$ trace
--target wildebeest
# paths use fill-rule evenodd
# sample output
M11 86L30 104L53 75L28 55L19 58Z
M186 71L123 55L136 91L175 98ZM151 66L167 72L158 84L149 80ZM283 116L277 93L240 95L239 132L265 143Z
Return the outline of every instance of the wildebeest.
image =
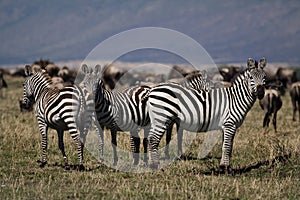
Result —
M194 68L189 67L185 66L180 66L177 65L173 66L171 71L169 72L168 79L181 78L186 76L194 71Z
M123 71L117 67L113 65L105 65L102 74L102 79L104 83L106 88L111 90L114 89L117 82L125 73L124 71Z
M282 106L282 102L279 91L276 89L266 89L265 92L264 98L259 101L259 103L261 107L264 111L265 112L265 116L263 122L263 126L264 128L269 126L270 119L272 114L273 114L273 120L272 122L276 133L277 131L277 115L278 109L279 111Z
M223 78L223 81L228 82L232 82L235 77L241 72L241 68L234 66L223 66L219 68L219 71Z
M43 69L45 69L47 65L51 64L55 64L53 62L48 59L42 59L38 60L34 61L35 62L31 65L37 65L41 67Z
M48 64L45 68L45 69L49 75L51 77L58 76L58 73L60 69L57 65L53 64Z
M1 92L2 88L7 88L7 84L5 80L4 81L3 72L4 71L0 70L0 96L2 99L2 90Z
M276 76L277 80L281 81L283 85L282 90L280 91L282 95L284 95L287 88L289 90L291 86L294 82L297 82L297 79L295 70L288 68L279 68L276 73Z
M299 116L299 122L300 120L300 82L295 82L297 83L293 83L290 90L290 95L293 107L293 121L296 121L296 112L298 108Z

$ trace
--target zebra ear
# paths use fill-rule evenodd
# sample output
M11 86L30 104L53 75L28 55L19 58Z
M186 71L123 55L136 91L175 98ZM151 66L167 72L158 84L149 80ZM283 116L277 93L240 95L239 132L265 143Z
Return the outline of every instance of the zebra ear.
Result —
M247 63L248 70L249 68L250 70L255 68L256 66L254 59L250 58L248 58Z
M30 65L26 65L25 68L25 75L27 76L31 76L33 73L32 67Z
M86 74L90 73L89 72L88 66L85 64L84 63L81 67L82 71Z
M95 67L95 73L98 74L101 72L101 67L98 63Z
M262 69L265 67L267 62L265 57L264 57L260 59L259 67Z

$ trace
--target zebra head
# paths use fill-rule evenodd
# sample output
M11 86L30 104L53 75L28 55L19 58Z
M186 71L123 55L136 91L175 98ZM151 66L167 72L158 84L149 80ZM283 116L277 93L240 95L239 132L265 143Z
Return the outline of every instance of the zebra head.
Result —
M248 85L251 93L258 97L258 99L262 99L264 97L265 87L265 83L266 75L263 69L266 65L266 59L263 57L260 61L259 63L251 58L248 58L247 64L248 68Z
M30 109L35 102L34 95L34 90L32 82L32 79L31 81L33 74L34 74L31 66L30 65L26 65L25 68L25 72L26 78L23 84L23 98L22 102L20 106L25 109Z
M104 87L104 85L101 79L101 67L100 65L96 65L94 71L91 67L90 69L86 64L83 64L81 68L82 68L82 70L85 74L84 78L80 85L86 90L90 93L96 96L97 91L101 88L98 87Z
M83 64L81 67L82 72L84 73L84 77L81 83L79 84L82 88L90 93L92 93L93 89L94 82L93 84L92 77L93 69L88 67L86 64Z

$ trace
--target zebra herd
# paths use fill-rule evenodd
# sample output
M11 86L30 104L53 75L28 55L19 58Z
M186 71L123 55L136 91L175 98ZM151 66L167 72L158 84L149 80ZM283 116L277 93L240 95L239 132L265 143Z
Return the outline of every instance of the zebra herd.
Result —
M163 135L167 130L167 139L170 139L170 128L175 122L180 131L184 129L195 132L205 132L211 130L223 130L222 158L220 164L220 168L229 169L234 136L237 128L241 126L246 115L256 100L264 97L266 75L263 69L266 65L266 59L262 58L258 63L250 57L247 61L247 69L236 78L231 87L217 88L210 88L204 72L188 78L183 83L162 83L151 87L147 86L137 86L131 87L121 92L110 91L105 88L100 77L101 68L98 64L95 68L90 68L86 65L81 65L85 76L81 84L65 85L62 89L54 88L48 74L44 70L32 71L31 66L25 66L26 78L24 85L23 105L29 107L36 102L36 115L42 137L42 147L43 153L41 167L45 166L47 162L47 131L49 127L54 129L58 132L59 145L67 169L68 165L67 157L64 150L63 131L68 130L77 146L79 169L83 169L83 153L85 137L90 128L91 122L97 120L101 127L96 127L99 137L100 160L103 160L103 126L107 127L111 132L114 155L114 166L118 163L117 148L117 130L130 131L130 146L133 158L133 162L136 166L139 161L140 138L138 132L144 128L144 137L143 141L144 151L144 162L149 163L150 167L155 169L159 167L158 146ZM146 155L149 147L149 161Z

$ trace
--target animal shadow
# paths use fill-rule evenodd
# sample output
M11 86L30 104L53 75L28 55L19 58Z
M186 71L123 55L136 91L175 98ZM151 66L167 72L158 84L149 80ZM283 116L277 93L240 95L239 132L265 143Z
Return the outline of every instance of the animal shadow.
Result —
M287 153L282 155L277 156L272 159L259 161L255 163L241 167L229 169L226 171L220 169L214 165L207 165L209 169L204 171L193 168L194 169L189 170L189 172L194 174L211 175L232 175L232 176L236 175L240 175L248 173L253 170L258 169L262 167L266 166L270 169L274 168L276 163L286 163L289 159L291 157L291 153ZM204 160L207 160L211 158L209 158L204 158Z

